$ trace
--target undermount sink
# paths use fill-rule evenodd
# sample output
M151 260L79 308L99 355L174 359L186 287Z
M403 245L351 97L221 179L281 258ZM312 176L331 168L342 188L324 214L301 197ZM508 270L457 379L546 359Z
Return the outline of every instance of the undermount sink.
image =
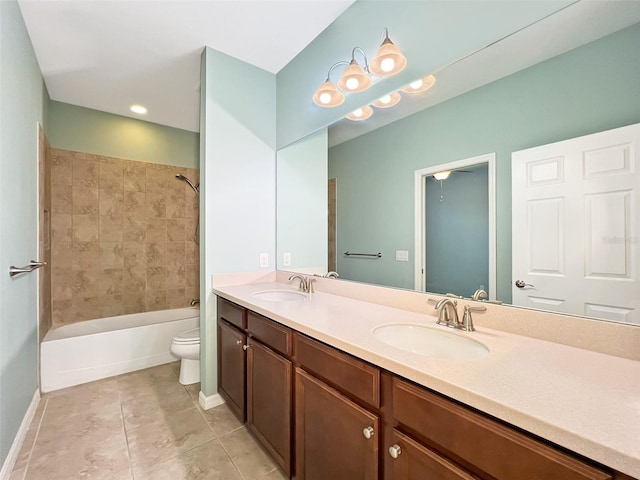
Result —
M488 347L481 343L468 337L438 328L417 324L403 324L398 323L384 325L375 328L372 333L375 338L394 347L407 351L427 356L459 360L469 360L481 358L487 356L490 352Z
M282 302L299 301L307 298L305 294L301 292L290 290L267 290L254 293L251 295L255 298L262 300L274 302Z

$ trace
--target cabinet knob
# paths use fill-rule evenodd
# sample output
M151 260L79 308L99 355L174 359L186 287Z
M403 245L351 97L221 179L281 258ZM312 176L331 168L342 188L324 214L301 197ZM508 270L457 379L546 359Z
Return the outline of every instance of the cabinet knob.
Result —
M391 457L395 459L397 459L401 453L402 451L400 446L396 444L390 447L389 447L388 451Z
M243 343L242 340L236 340L236 345L241 345Z
M375 432L373 427L371 426L369 426L363 429L363 434L366 439L371 439L369 438L373 437Z
M247 351L250 347L250 345L243 345L243 350Z

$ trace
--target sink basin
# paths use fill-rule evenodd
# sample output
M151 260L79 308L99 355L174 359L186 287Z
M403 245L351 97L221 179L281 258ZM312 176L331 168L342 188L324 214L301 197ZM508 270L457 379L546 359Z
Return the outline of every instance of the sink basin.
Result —
M257 299L274 302L283 302L298 301L302 300L306 298L305 294L301 292L290 290L268 290L257 292L252 294L253 297Z
M489 354L489 349L483 344L468 337L438 328L417 324L388 324L375 328L372 333L374 337L383 342L400 349L427 356L460 360L470 360L484 357Z

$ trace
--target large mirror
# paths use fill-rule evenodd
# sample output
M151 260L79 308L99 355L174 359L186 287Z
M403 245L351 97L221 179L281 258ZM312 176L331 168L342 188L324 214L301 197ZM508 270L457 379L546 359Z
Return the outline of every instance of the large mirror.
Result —
M404 95L398 107L383 110L375 108L371 123L342 120L318 133L278 152L278 268L322 275L334 269L342 279L437 293L455 293L469 298L477 288L487 291L489 300L640 325L638 298L628 298L628 312L614 306L586 310L555 302L554 295L539 296L540 303L522 303L513 296L515 282L512 257L512 182L512 153L640 122L640 59L637 54L640 33L640 8L619 7L570 27L561 22L576 19L568 16L535 26L534 33L524 31L434 73L438 82L420 98ZM615 237L632 263L623 266L625 279L636 281L640 256L636 204L621 201L628 214L609 233L601 227L603 241ZM553 235L552 223L542 221L536 235L542 239ZM299 168L308 158L305 149L315 151L314 168ZM627 156L638 185L636 159ZM452 171L446 179L435 179L434 174L444 170ZM524 291L535 283L525 276ZM586 30L597 32L591 37L579 32ZM629 197L640 197L638 190ZM543 219L549 216L541 209Z

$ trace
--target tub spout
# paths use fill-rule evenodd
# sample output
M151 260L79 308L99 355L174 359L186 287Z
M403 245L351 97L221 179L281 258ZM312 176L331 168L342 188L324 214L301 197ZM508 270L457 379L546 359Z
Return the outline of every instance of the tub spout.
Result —
M199 299L192 299L190 303L191 306L195 306L200 304L200 303Z

